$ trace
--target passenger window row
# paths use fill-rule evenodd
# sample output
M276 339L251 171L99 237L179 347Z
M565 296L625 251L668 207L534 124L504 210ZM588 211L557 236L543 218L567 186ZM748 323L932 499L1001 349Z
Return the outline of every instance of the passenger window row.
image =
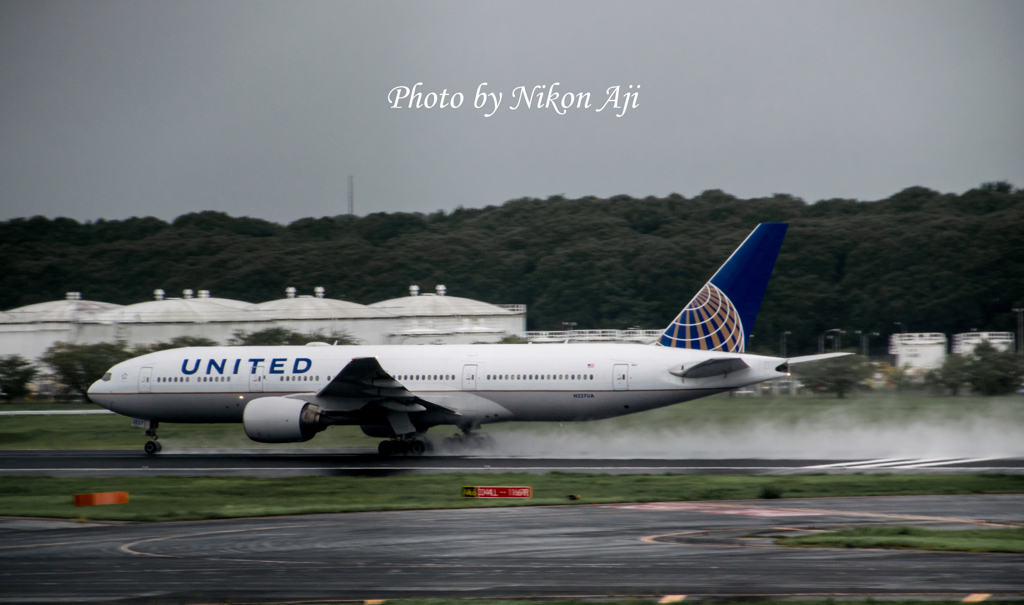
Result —
M455 376L444 374L442 375L400 375L395 378L398 380L440 380L451 381L455 380Z
M283 376L278 379L281 381L320 381L320 376ZM161 383L175 383L190 382L190 377L157 377L154 382ZM231 382L231 376L210 376L208 377L196 377L198 382ZM326 380L330 380L330 376L326 376Z
M546 375L537 375L533 374L523 375L519 374L511 375L486 375L486 380L593 380L595 375L589 374L568 374Z
M486 380L594 380L594 374L559 374L555 375L515 374L495 375L487 374ZM453 381L457 379L455 375L442 374L444 375L401 375L396 378L399 380L436 380ZM320 376L281 376L278 380L283 382L300 381L320 381ZM197 382L231 382L231 376L212 376L210 377L197 377ZM167 383L190 382L190 377L157 377L156 382ZM330 375L325 378L330 381Z

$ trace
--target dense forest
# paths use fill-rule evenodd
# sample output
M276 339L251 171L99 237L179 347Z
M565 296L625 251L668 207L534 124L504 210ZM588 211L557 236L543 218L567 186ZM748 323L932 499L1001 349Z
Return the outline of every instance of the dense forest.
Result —
M38 217L0 222L0 310L63 297L65 291L80 291L85 299L127 304L151 299L154 288L173 294L186 288L210 290L216 296L259 302L282 297L287 285L309 295L315 286L325 286L328 297L367 303L406 295L409 284L418 284L425 293L444 283L449 294L497 303L526 303L530 329L562 329L562 322L576 322L578 329L665 326L758 222L781 221L791 224L754 330L753 350L776 351L782 331L789 331L789 354L815 352L819 332L833 328L846 329L843 346L856 346L855 330L880 333L870 341L874 355L885 352L886 339L900 321L910 331L1016 330L1013 307L1024 306L1024 192L994 182L957 196L914 186L878 202L835 199L810 204L788 195L742 200L716 189L694 197L643 198L519 199L494 207L427 214L392 213L302 219L286 225L209 211L181 216L171 223L154 218L88 222Z

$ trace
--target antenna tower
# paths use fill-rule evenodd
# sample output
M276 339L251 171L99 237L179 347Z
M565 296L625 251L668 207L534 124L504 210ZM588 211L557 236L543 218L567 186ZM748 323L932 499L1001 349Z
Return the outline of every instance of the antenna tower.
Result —
M348 178L348 215L354 215L354 178L351 174Z

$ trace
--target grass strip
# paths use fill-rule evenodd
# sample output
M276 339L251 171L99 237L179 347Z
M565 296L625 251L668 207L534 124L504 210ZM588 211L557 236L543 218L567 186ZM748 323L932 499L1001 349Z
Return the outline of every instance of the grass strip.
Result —
M74 478L0 476L0 515L143 521L165 521L315 513L537 505L741 499L765 497L823 497L944 494L1024 493L1024 475L804 475L784 476L690 475L599 475L563 473L533 474L456 473L381 477L364 476L271 478L237 477L166 477ZM463 485L533 485L535 497L529 500L465 499L460 496ZM128 490L129 504L75 508L72 504L72 494ZM569 494L582 496L579 500L569 501Z
M782 538L776 541L779 545L790 546L846 548L893 548L948 551L1024 553L1024 528L1008 528L957 530L930 530L913 527L872 527L868 528L852 528L803 536Z

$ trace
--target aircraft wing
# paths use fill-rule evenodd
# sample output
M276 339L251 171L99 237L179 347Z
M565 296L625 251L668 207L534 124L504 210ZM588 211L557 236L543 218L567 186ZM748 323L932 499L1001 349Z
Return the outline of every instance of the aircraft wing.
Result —
M329 383L316 393L317 398L352 400L375 404L380 407L395 412L421 412L432 408L455 414L458 411L425 400L412 393L401 383L384 370L375 357L353 358Z
M322 397L335 397L364 399L368 398L387 397L398 399L411 399L415 397L405 387L386 372L380 365L377 359L373 357L353 359L326 385L316 395Z
M684 371L678 373L671 372L683 378L702 378L719 375L723 375L750 367L741 358L735 357L727 358L715 358L706 360L695 365Z

